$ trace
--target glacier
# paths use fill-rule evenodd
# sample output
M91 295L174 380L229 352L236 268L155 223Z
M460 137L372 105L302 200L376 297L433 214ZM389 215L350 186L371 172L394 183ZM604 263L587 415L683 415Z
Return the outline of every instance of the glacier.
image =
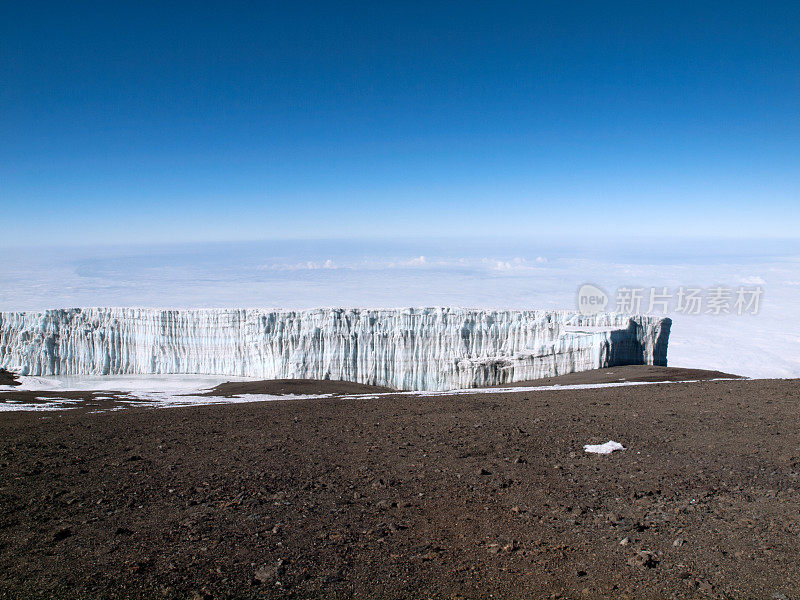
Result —
M303 310L233 309L74 308L27 312L0 312L0 366L27 376L187 374L220 375L266 379L293 378L346 380L404 390L443 390L498 385L599 368L630 364L666 365L670 318L612 313L584 315L569 311L535 310L491 310L456 308L419 308L385 309L334 308Z

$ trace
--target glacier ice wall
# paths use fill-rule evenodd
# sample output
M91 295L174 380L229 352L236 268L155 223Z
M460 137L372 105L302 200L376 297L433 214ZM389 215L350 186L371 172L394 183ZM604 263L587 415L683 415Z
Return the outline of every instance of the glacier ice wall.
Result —
M588 316L564 311L517 310L486 310L451 308L395 309L317 309L313 310L211 309L169 310L134 308L53 309L41 312L0 312L0 366L26 375L115 374L211 374L265 378L298 378L347 380L408 390L440 390L501 384L623 364L665 364L671 319L606 313Z

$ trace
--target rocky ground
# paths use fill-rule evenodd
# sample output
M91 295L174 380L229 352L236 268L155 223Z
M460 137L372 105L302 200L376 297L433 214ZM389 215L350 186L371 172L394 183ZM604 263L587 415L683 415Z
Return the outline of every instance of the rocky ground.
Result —
M17 377L14 373L10 372L5 369L0 368L0 385L15 386L21 385L20 384Z
M343 381L319 381L304 379L281 379L277 380L247 381L228 382L218 385L203 395L229 397L238 395L257 394L277 395L332 394L342 395L392 392L390 388Z
M182 408L0 413L0 597L5 598L724 598L799 598L800 586L800 430L797 426L800 380L741 380L425 397L405 395L264 402ZM628 449L607 456L587 455L582 445L613 439Z

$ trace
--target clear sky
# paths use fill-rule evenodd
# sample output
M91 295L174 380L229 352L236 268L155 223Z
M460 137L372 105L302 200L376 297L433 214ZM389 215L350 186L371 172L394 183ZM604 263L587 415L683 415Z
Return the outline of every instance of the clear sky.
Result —
M245 3L1 2L0 7L0 206L4 222L0 246L47 244L425 235L585 236L592 233L613 234L798 237L800 233L800 5L793 2L695 2L414 2Z

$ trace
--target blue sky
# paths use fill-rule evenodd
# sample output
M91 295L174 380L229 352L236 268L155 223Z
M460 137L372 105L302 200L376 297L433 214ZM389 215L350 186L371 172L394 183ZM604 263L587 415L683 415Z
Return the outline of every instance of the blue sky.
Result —
M511 3L170 3L2 3L0 11L0 209L14 226L4 228L0 245L143 243L182 241L410 236L547 236L579 239L591 235L652 235L798 237L800 217L800 8L793 2L535 3Z

